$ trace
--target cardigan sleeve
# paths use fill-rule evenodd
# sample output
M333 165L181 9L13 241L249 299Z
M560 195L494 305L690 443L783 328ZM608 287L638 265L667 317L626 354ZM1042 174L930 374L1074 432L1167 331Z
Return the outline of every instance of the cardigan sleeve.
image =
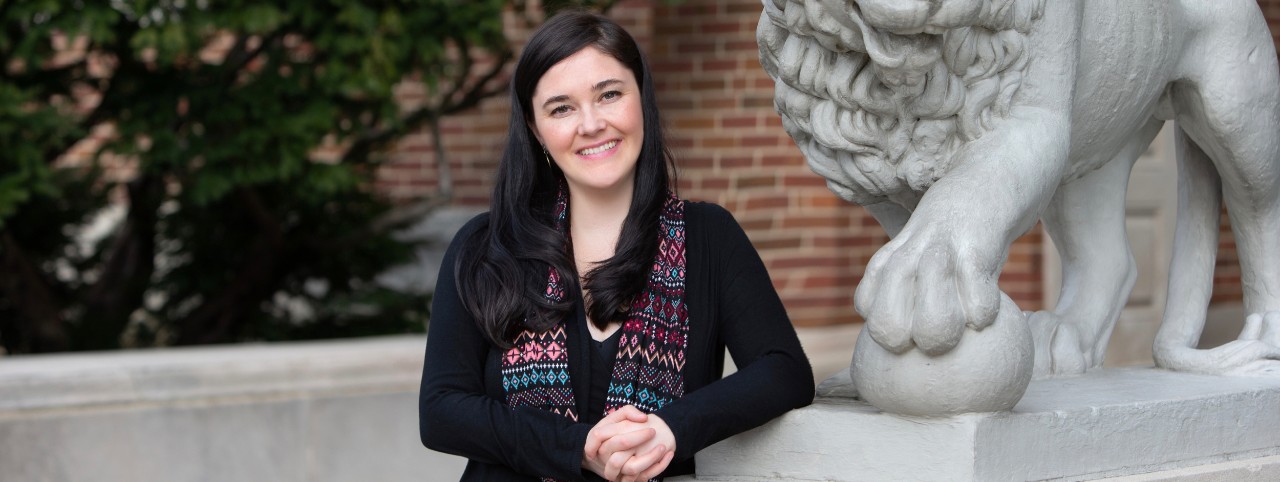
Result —
M485 220L482 214L467 224L455 237L443 259L432 304L419 401L420 436L424 445L431 449L468 458L476 462L501 465L524 474L570 480L583 480L581 465L582 452L590 426L574 422L558 414L526 407L513 410L504 403L487 395L485 391L485 359L492 347L461 303L454 277L454 265L459 247Z
M810 404L815 396L812 369L762 261L742 229L727 211L716 205L706 205L706 213L696 220L701 226L690 224L689 233L693 239L695 228L706 234L698 236L705 242L717 244L708 250L711 281L717 296L709 302L716 303L718 330L739 371L672 402L657 413L676 435L676 460L686 460L702 449L728 437L756 427L790 410Z

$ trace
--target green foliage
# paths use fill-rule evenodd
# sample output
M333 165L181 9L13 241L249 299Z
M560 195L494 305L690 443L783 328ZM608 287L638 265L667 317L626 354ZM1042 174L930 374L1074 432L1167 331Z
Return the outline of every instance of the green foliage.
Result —
M68 121L50 105L34 106L35 98L31 93L12 84L0 83L0 146L4 146L3 170L0 170L0 229L4 228L5 220L14 215L19 206L34 196L57 197L58 189L51 181L51 173L46 164L45 153L41 148L54 144L63 145L81 134L74 124Z
M529 13L524 1L478 0L113 0L0 0L0 190L0 342L11 352L141 346L420 331L426 318L426 299L383 289L371 281L376 274L409 258L413 247L389 237L389 205L370 190L382 147L424 124L469 107L502 90L501 67L511 59L510 42L503 30L505 12ZM97 126L109 126L111 133L82 165L58 161ZM396 102L394 89L407 78L427 86L427 105L406 113ZM127 183L113 184L97 166L107 158L130 159L137 171ZM111 205L124 208L114 228L99 237L85 223ZM347 148L335 162L316 162L312 151L325 140ZM548 10L569 6L608 7L611 1L549 1Z

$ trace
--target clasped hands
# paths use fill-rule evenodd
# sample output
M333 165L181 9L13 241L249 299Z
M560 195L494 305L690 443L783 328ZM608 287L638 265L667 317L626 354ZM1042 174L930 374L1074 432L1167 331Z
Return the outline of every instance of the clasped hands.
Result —
M674 434L662 419L655 415L645 413L630 405L626 405L606 416L592 428L588 434L584 449L582 463L583 467L598 474L607 480L628 482L645 481L657 476L666 468L674 457L675 443Z

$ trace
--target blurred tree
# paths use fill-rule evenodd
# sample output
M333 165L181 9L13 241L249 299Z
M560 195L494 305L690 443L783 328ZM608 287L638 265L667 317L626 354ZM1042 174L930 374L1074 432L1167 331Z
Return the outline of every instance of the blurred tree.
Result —
M520 0L110 0L0 0L0 239L0 344L13 353L140 346L323 337L422 330L427 301L379 287L372 277L411 256L411 246L393 239L389 232L449 198L448 162L444 162L439 196L395 210L370 190L382 147L424 126L438 136L437 121L505 90L504 68L512 58L512 42L504 31L504 18L529 28L550 11L568 7L609 8L613 1L554 0L533 4ZM96 128L109 133L85 166L65 162L64 154ZM426 101L407 109L396 102L395 87L402 81L423 82L428 93ZM137 172L121 187L103 178L102 159L125 159ZM124 213L104 236L88 224L113 208ZM322 144L341 154L320 161L315 153Z

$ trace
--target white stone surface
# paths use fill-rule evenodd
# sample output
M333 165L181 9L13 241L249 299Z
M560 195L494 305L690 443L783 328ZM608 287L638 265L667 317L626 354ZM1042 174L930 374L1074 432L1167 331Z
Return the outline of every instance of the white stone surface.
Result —
M335 341L45 356L19 356L0 359L0 466L11 481L261 481L453 481L462 473L463 459L427 451L418 441L416 400L424 338L408 336ZM703 480L962 480L953 474L980 474L978 462L1015 464L1028 479L1050 464L1057 469L1094 477L1156 471L1120 481L1189 480L1277 480L1276 450L1261 448L1280 440L1280 388L1264 379L1218 378L1145 369L1108 371L1083 377L1032 382L1030 392L1011 413L969 414L947 420L893 416L852 400L822 397L818 404L704 451L698 458ZM819 371L848 358L848 343L833 343L830 334L856 334L856 326L800 330ZM1107 454L1096 463L1128 466L1119 472L1092 468L1091 452ZM1114 422L1111 431L1072 422L1091 418ZM742 477L712 476L706 472L727 464ZM831 466L837 462L868 464L851 470ZM1146 443L1131 443L1139 433L1151 433ZM1179 462L1163 462L1160 454L1182 457ZM1123 409L1126 396L1139 401Z
M1030 335L1024 315L1008 297L1003 297L999 316L996 321L986 328L963 337L954 349L938 356L930 356L918 350L897 354L884 349L863 332L859 335L850 370L854 384L864 400L880 409L906 415L937 416L973 412L989 412L1009 410L1019 401L1032 377L1033 359Z
M1280 455L1280 380L1269 378L1223 377L1182 373L1149 368L1095 370L1086 375L1033 381L1022 400L1010 412L974 413L938 418L893 415L853 399L821 396L813 406L794 411L758 429L730 438L698 454L699 480L942 480L1081 480L1171 471L1184 475L1228 462L1254 460L1248 464L1223 467L1214 473L1275 473L1275 464L1265 458Z
M425 450L418 438L417 397L425 340L421 335L334 341L41 356L17 356L0 359L0 465L8 481L366 481L454 481L462 473L463 459Z

